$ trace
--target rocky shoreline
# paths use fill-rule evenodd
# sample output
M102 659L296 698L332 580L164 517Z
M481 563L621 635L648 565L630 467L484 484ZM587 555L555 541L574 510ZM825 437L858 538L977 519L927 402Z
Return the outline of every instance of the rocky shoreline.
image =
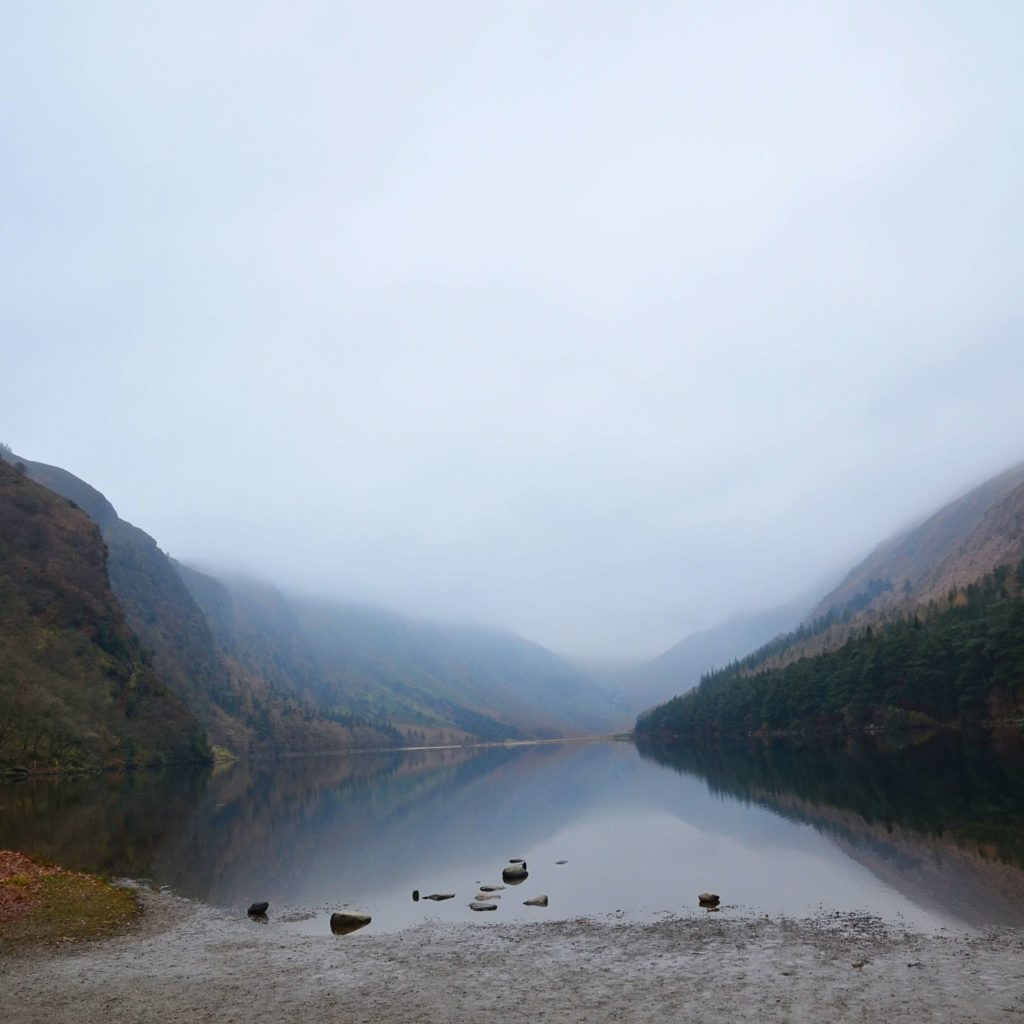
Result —
M314 937L260 924L166 894L144 892L141 920L117 937L60 949L39 949L5 956L0 964L0 1018L13 1024L73 1020L82 1024L117 1022L298 1022L316 1018L382 1024L513 1022L659 1022L668 1018L712 1022L758 1021L1006 1021L1024 1013L1024 931L1003 929L974 934L952 932L927 935L896 929L866 915L824 915L812 918L732 918L722 914L670 918L646 924L590 919L532 924L426 925L388 935L367 929L348 936Z

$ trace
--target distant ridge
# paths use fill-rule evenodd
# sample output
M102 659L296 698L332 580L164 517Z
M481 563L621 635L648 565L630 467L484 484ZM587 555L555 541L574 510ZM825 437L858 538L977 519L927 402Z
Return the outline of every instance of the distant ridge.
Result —
M720 668L756 649L773 638L795 627L808 606L809 599L799 598L776 608L756 613L735 616L711 628L691 634L656 658L634 670L623 689L633 712L651 707L696 686L702 675L716 668Z
M1024 696L1024 465L1015 466L954 500L916 526L881 544L849 573L801 626L702 679L697 689L641 714L636 727L639 735L708 734L905 728L954 721L1005 721L1019 718Z
M860 611L915 605L945 595L949 590L965 585L1003 565L1019 562L1024 556L1024 462L975 487L918 524L885 541L849 572L835 589L826 595L808 617L808 622L853 602Z
M978 485L916 524L883 541L816 605L797 630L768 642L742 659L750 668L781 667L797 659L832 651L863 629L913 614L920 607L946 599L951 592L987 576L1001 566L1015 565L1024 559L1024 462Z
M208 617L222 650L255 672L265 665L306 692L324 709L341 714L346 710L399 726L416 742L462 742L472 738L494 741L601 733L623 723L612 698L564 660L538 645L499 631L438 625L344 602L287 595L269 583L229 574L215 580L183 564L177 568Z
M108 549L107 565L112 589L122 607L128 624L151 653L156 674L188 703L198 717L213 743L238 756L395 744L399 737L388 729L376 729L360 723L351 729L324 719L300 695L269 680L237 670L217 649L209 623L168 558L149 534L119 518L113 505L99 491L64 469L11 455L24 465L30 478L81 507L100 528Z
M110 584L128 625L151 653L154 672L195 711L213 743L237 755L262 755L442 742L453 743L586 735L610 731L625 722L613 699L584 674L544 648L508 634L416 622L386 612L334 602L287 597L271 585L237 577L218 578L171 560L144 531L122 520L106 496L66 470L19 457L0 448L1 458L23 465L27 477L82 509L99 528L106 543Z

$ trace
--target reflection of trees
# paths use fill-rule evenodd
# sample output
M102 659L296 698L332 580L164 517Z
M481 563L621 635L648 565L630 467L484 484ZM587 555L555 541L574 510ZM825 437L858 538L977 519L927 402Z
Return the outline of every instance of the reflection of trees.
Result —
M890 744L881 737L863 737L839 747L782 740L751 740L712 744L640 745L641 755L680 772L703 777L711 790L783 811L796 803L854 813L870 825L889 830L896 825L926 837L949 839L959 846L1024 868L1024 733L1006 728L991 732L938 733L917 742Z
M133 877L153 877L184 894L227 904L294 897L306 890L308 879L366 886L422 864L441 866L454 855L491 856L496 844L504 858L520 852L521 844L550 833L564 821L567 810L584 808L602 791L620 758L610 759L589 744L410 751L252 761L208 769L151 771L112 776L37 779L0 784L0 847L14 847L79 869Z
M527 781L543 776L550 761L585 755L585 749L556 746L431 750L241 763L214 777L191 819L161 854L156 873L183 892L224 904L245 902L254 885L263 898L295 898L309 878L368 881L372 877L394 877L412 862L430 861L438 846L455 852L480 832L479 808L492 815L503 800L503 820L539 822L546 813L536 808L536 788Z
M117 876L144 877L152 875L154 859L180 825L194 811L210 775L209 768L183 769L178 768L80 777L36 778L0 785L0 848L13 848L77 869Z
M81 870L131 877L146 877L156 873L188 881L185 887L195 892L199 881L257 864L266 867L268 858L302 858L304 844L314 846L342 807L371 812L375 827L449 787L463 785L479 772L491 771L515 752L497 750L484 762L464 749L254 761L217 769L181 769L106 775L31 779L0 784L0 848L15 848ZM352 835L369 826L370 814L352 813L344 816L344 829ZM282 836L292 837L293 845L280 842Z

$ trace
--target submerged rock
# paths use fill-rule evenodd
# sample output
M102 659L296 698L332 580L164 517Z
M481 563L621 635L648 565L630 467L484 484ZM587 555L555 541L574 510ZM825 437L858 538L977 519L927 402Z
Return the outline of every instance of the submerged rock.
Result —
M509 861L510 864L525 864L525 860L521 858L511 858Z
M479 891L489 893L494 892L505 889L507 887L503 885L479 885Z
M563 859L564 860L560 860L556 861L557 866L558 865L564 865L568 863L568 861Z
M489 902L474 901L469 904L470 909L474 911L493 911L497 909L497 904Z
M477 893L475 900L485 902L491 900L498 900L502 897L500 894L481 891Z
M261 915L265 916L269 907L269 902L254 902L248 909L247 914L251 917L256 917Z
M412 900L415 902L420 900L420 894L419 890L413 890L412 895Z
M370 915L357 912L336 912L331 915L330 922L331 932L336 935L348 934L368 925L372 919Z
M524 905L531 906L544 907L548 906L549 900L548 895L541 895L524 901L523 900Z
M427 900L438 901L453 899L456 895L452 893L446 893L442 894L438 893L433 893L422 898Z

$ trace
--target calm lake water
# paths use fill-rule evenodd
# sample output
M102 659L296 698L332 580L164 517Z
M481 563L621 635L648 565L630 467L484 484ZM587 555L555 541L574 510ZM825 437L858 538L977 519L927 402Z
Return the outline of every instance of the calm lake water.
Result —
M14 847L84 870L138 878L243 914L250 901L269 900L273 925L326 934L331 910L355 908L373 915L368 931L393 930L429 920L528 920L611 915L646 921L665 913L699 913L696 894L709 889L722 895L723 912L802 915L822 910L864 911L927 929L1024 923L1024 744L1018 731L990 737L939 736L894 750L866 742L837 751L775 743L708 749L642 750L624 742L571 743L470 750L436 750L267 761L201 771L138 772L119 777L27 781L0 785L0 847ZM514 856L527 860L529 880L503 891L497 912L481 915L467 909L480 884L501 883L501 868ZM412 890L458 894L446 903L412 902ZM547 909L525 907L521 901L542 893L551 899Z

